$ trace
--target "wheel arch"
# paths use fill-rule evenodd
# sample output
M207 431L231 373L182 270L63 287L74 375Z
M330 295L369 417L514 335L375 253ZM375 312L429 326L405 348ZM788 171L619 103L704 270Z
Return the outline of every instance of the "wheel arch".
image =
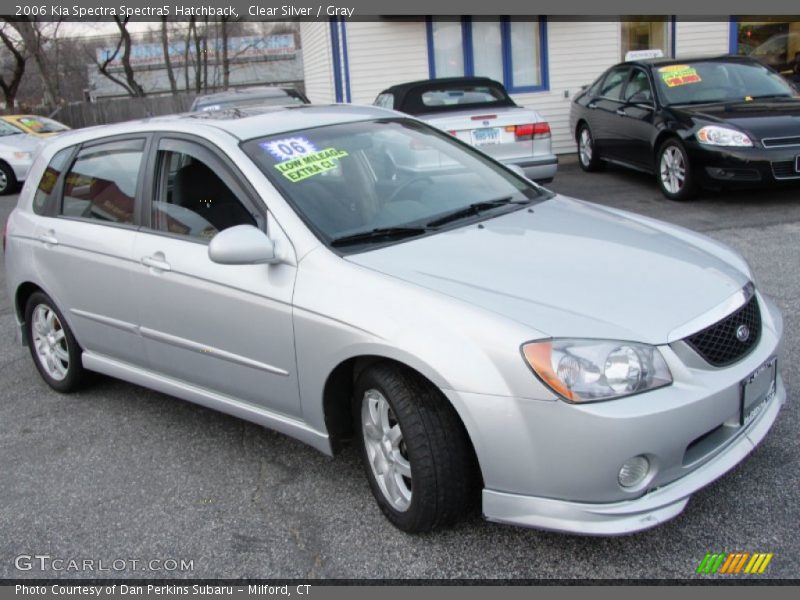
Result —
M380 363L387 363L410 371L425 381L439 392L442 401L451 407L464 430L469 443L475 466L482 480L482 472L470 431L458 409L446 396L431 378L416 368L398 359L376 354L363 354L342 360L329 374L325 381L322 398L324 418L332 450L334 454L341 450L346 440L350 439L355 433L353 425L354 419L352 412L352 399L355 383L361 373L373 365Z

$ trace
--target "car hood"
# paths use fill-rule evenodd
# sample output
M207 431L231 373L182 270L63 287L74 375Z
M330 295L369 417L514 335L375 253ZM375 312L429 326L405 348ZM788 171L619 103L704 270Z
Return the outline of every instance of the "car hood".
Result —
M0 137L0 150L25 151L35 152L36 150L42 142L42 140L30 135L23 133L17 134L7 135Z
M752 134L757 138L791 136L800 135L800 98L789 98L764 101L729 103L721 103L692 106L671 107L675 112L682 113L693 118L698 118L713 122L731 124Z
M668 234L659 222L640 221L635 216L556 195L546 202L483 221L480 226L471 225L346 257L351 262L477 306L530 327L549 336L624 339L658 344L667 342L670 333L730 299L748 282L748 275L710 250L707 238L686 232L680 236Z

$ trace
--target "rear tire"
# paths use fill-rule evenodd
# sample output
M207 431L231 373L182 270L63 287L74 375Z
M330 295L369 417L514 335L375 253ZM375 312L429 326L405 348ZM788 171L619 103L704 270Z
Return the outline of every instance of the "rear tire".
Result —
M678 139L670 138L661 144L656 155L656 175L659 186L664 196L671 200L678 201L687 201L693 199L697 192L694 175L686 150Z
M595 172L600 171L605 168L605 162L600 159L595 147L594 140L590 129L588 125L584 123L579 127L577 136L578 150L578 161L581 169L587 172Z
M357 435L367 478L377 503L390 522L403 531L410 533L422 532L453 524L467 513L476 503L480 482L474 454L463 425L452 407L436 388L410 369L388 363L380 363L369 368L359 376L354 389L353 406Z
M10 166L3 162L0 162L0 195L5 195L13 193L16 190L18 183L14 173Z
M34 363L45 382L56 391L63 393L69 393L78 389L85 380L85 372L81 360L82 351L63 316L50 297L42 292L36 292L31 295L27 302L25 312L25 320L27 331L28 344Z

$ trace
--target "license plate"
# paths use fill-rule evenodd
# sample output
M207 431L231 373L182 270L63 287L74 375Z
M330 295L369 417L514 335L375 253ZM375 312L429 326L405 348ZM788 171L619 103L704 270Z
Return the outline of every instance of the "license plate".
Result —
M776 392L777 368L777 358L772 358L762 365L741 382L741 401L740 424L744 427L750 424L773 398Z
M478 146L484 145L499 144L501 132L500 128L484 128L473 130L471 133L473 145Z

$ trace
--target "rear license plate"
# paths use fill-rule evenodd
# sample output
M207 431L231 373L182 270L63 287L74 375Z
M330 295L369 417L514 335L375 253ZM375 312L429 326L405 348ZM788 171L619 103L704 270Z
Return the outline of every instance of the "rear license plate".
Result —
M750 424L773 398L776 392L777 366L777 358L772 358L763 364L750 375L741 382L741 401L740 424L744 427Z
M500 144L501 128L482 128L482 129L471 130L472 143L476 146L496 144Z

